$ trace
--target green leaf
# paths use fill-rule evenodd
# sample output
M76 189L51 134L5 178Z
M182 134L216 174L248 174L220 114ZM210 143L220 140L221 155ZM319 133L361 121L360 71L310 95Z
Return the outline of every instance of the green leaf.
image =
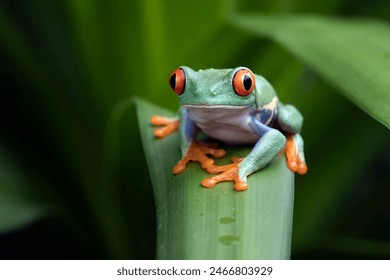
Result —
M3 233L23 227L41 218L47 214L46 208L41 204L36 202L29 193L27 186L23 179L23 176L13 168L8 165L6 167L2 158L0 165L0 233Z
M284 155L279 157L265 169L252 175L248 179L250 188L243 192L237 192L233 190L233 184L229 182L221 183L211 189L203 188L200 184L201 180L209 176L197 163L191 163L185 172L179 175L172 174L172 168L180 158L179 142L177 132L163 139L156 139L153 134L153 129L149 120L152 115L174 116L172 113L149 103L136 99L136 105L141 135L152 181L156 201L158 226L157 237L157 258L162 259L288 259L290 255L294 185L294 176L286 167ZM250 151L252 147L222 147L227 149L227 156L221 161L217 159L216 164L227 163L232 155L244 156Z
M145 158L142 152L142 146L141 139L138 127L135 105L131 98L118 103L113 110L107 123L105 151L107 160L105 168L108 176L107 180L109 183L106 190L101 193L106 198L101 200L106 206L104 209L104 215L106 218L107 231L109 235L107 240L115 251L113 257L118 258L134 259L136 258L149 259L154 257L155 243L150 241L155 240L155 221L152 189ZM117 205L113 208L108 205L115 201Z
M231 20L232 24L258 35L268 37L280 43L301 60L339 88L344 95L371 116L389 128L390 124L390 74L389 70L390 64L390 29L387 23L365 19L344 20L314 16L233 16Z

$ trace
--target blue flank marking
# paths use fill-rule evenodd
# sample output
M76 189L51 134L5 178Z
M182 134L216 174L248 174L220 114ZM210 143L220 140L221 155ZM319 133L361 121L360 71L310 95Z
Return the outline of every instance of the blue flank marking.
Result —
M252 129L255 133L261 137L262 136L266 133L271 130L271 128L267 126L258 120L256 117L257 114L253 114L252 116L251 114L251 120L250 125Z
M195 124L188 116L188 111L186 108L184 111L184 124L185 122L184 130L184 134L188 140L192 138L196 135L197 129L196 125Z
M269 109L261 109L255 112L254 113L255 117L262 123L264 124L268 122L266 121L269 121L273 114L273 111Z

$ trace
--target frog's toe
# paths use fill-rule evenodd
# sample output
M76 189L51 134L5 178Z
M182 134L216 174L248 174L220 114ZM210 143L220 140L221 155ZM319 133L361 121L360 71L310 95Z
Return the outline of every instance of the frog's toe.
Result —
M237 165L243 160L243 158L239 158L235 156L233 156L232 159L232 164L227 165L219 166L213 164L208 166L207 169L207 171L211 174L215 174L223 172L225 172L227 169L228 168L234 165L234 164Z
M237 191L242 191L248 189L248 184L240 177L239 172L239 164L243 159L241 158L233 157L232 161L233 163L223 166L210 166L207 170L211 173L217 173L222 172L216 175L209 178L204 179L201 184L206 188L210 188L214 187L217 183L225 181L235 181L234 189Z
M208 170L212 166L214 166L214 160L208 157L207 155L211 155L217 157L221 157L226 154L225 150L215 148L216 146L205 144L200 143L193 141L189 147L187 152L183 158L177 163L173 169L173 173L178 174L182 172L186 169L186 166L189 161L195 161L200 163L203 169Z
M202 185L203 186L207 188L211 188L213 187L219 182L218 179L214 178L215 176L212 177L203 179L201 183Z
M237 191L242 191L248 189L248 184L244 181L240 179L232 178L228 176L225 176L225 174L221 174L208 178L203 179L201 185L207 188L211 188L213 187L218 183L224 181L235 181L234 189Z
M163 127L156 128L154 131L154 135L159 138L163 138L167 136L177 130L178 130L179 124L179 120L176 118L170 118L154 115L156 116L152 116L150 120L153 125L156 126L161 126Z
M179 174L186 170L186 164L187 164L189 160L183 159L181 160L174 166L172 171L173 171L174 174Z
M295 161L287 161L287 165L290 170L297 173L302 175L306 173L307 171L307 166L305 162L301 161L299 159Z
M206 153L211 155L215 157L216 158L221 158L226 155L226 151L222 149L217 149L213 148L210 150L206 151Z
M224 149L220 149L216 147L219 146L215 143L211 143L199 142L197 143L202 147L201 149L201 153L202 151L204 155L211 155L216 158L220 158L226 155L226 151ZM205 160L212 160L205 156ZM213 164L213 163L214 162L210 163Z
M299 164L297 172L302 175L306 173L308 169L306 163L304 162L300 162L300 164Z
M295 172L299 171L298 170L298 166L297 161L293 160L288 160L287 163L288 168L292 171Z
M247 183L243 181L238 181L240 182L236 182L234 186L234 189L237 191L242 191L247 190L249 186L248 185Z
M287 140L285 148L285 152L287 159L287 164L288 168L292 171L302 175L306 173L308 168L305 162L303 152L299 150L298 146L293 136L287 136Z

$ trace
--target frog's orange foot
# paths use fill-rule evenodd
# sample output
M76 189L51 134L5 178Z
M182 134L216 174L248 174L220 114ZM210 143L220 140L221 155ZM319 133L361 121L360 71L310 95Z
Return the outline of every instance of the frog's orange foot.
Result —
M202 168L207 169L214 165L214 160L209 158L207 155L211 155L217 158L221 158L226 154L225 150L216 148L216 145L212 144L201 143L193 141L189 147L187 152L185 156L175 165L173 169L173 173L178 174L182 172L186 169L186 166L189 161L196 161L201 163Z
M242 191L248 189L248 184L240 177L239 172L239 164L244 158L232 157L232 163L228 165L222 166L217 166L213 165L206 169L213 174L217 173L222 172L222 173L203 180L202 185L207 188L212 188L218 183L224 181L235 181L234 189L237 191Z
M302 175L306 173L307 171L307 166L304 160L301 159L299 155L299 151L297 146L293 138L293 136L287 136L287 140L285 148L285 152L287 159L287 165L290 170L294 172L296 172Z
M152 116L150 120L153 125L156 126L163 126L154 130L154 135L159 138L163 138L167 136L177 130L179 125L179 120L177 119L164 117L155 115L156 116Z

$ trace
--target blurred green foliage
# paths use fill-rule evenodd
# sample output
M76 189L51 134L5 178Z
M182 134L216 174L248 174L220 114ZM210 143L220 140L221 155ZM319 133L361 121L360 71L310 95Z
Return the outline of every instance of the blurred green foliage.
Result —
M279 45L267 39L254 36L233 26L227 19L233 8L243 14L248 12L269 15L294 14L316 14L342 18L365 17L387 21L390 17L390 3L384 0L368 1L337 0L317 2L305 0L239 1L236 8L228 1L178 1L123 1L83 0L53 1L3 0L0 5L0 223L0 257L5 258L154 258L156 226L152 191L134 114L127 115L114 129L109 125L116 116L110 113L118 102L133 95L140 96L172 110L177 110L176 96L170 92L167 81L169 75L178 65L188 65L195 69L206 68L227 68L243 65L264 76L273 84L283 102L296 105L306 118L303 133L309 170L308 175L296 177L296 193L292 258L390 258L390 188L389 131L338 94L341 86L330 83ZM376 62L385 64L389 69L388 60Z

